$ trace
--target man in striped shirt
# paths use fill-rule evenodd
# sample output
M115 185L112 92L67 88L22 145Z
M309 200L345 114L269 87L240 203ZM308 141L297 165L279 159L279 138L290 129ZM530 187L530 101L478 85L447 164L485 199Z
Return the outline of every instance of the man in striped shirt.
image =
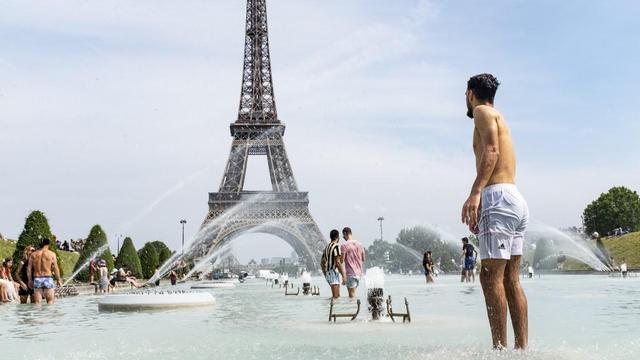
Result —
M346 283L346 276L342 264L342 253L339 244L339 231L334 229L330 233L330 237L331 241L324 250L321 262L321 268L326 280L331 288L333 298L336 299L340 297L340 285Z

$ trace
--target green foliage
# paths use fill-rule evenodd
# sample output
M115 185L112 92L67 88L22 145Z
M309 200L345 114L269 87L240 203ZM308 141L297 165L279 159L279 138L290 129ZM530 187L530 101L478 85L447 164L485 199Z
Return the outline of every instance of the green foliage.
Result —
M123 243L117 258L115 265L118 269L119 268L123 267L132 272L133 275L137 277L142 277L142 271L141 262L134 245L132 240L130 237L126 237Z
M637 192L631 190L625 187L613 187L606 193L601 194L598 198L586 207L583 213L583 224L589 234L596 231L602 235L606 235L610 231L616 228L622 227L624 229L629 228L632 232L640 230L640 197Z
M55 253L56 253L58 266L62 276L64 275L60 257L57 249L55 245L55 238L51 231L46 217L43 212L36 210L31 212L27 218L22 232L19 237L13 256L14 269L16 268L23 257L24 251L29 245L39 249L40 241L44 238L48 238L51 242L49 249Z
M142 275L147 279L151 278L154 274L156 269L159 265L159 256L156 250L155 246L150 243L146 243L138 252L139 257L142 269Z
M171 251L165 243L161 241L152 241L154 242L150 242L150 243L155 249L158 255L159 266L160 265L164 264L164 262L172 256L172 252Z
M85 242L83 249L75 266L74 271L84 264L89 261L91 256L99 249L104 246L107 246L106 250L97 256L96 259L103 259L106 261L109 272L114 266L111 252L108 246L108 242L106 234L99 225L94 225L91 230ZM83 281L89 280L89 272L88 267L79 273L77 279Z
M603 242L609 253L613 258L616 265L618 266L625 260L629 269L640 269L640 250L640 232L636 232L621 236L602 239Z

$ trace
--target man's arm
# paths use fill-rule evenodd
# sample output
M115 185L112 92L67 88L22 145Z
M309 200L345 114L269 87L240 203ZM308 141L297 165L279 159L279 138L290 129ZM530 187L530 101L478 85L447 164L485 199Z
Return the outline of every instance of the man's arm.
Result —
M55 255L52 258L53 261L52 262L51 268L56 277L56 281L58 286L61 286L61 278L59 270L57 263L57 259Z
M342 284L345 285L346 283L346 279L347 279L345 270L344 269L342 258L342 255L338 255L335 259L337 267L337 268L342 276Z
M476 178L474 182L469 196L462 209L462 222L474 228L477 224L478 216L478 209L480 204L481 192L487 184L494 170L499 157L499 140L497 123L493 112L490 108L483 106L479 106L474 109L474 123L480 137L482 151L477 171Z
M35 259L33 254L29 257L27 273L28 282L28 286L31 287L32 287L32 280L33 264Z

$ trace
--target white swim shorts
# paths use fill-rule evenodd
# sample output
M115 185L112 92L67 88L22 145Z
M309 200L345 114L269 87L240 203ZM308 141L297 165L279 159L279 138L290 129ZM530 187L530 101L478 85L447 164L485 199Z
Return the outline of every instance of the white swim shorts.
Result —
M529 210L526 202L514 184L495 184L486 187L482 192L478 239L479 239L480 259L509 259L513 256L523 254L524 233L529 221Z

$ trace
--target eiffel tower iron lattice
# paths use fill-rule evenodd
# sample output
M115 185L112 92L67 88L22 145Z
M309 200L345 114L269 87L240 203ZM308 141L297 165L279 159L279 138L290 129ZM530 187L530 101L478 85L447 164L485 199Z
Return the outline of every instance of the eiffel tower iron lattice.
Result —
M244 59L240 102L237 120L229 126L233 138L230 154L218 193L209 193L209 211L202 225L202 229L207 235L197 252L201 255L210 254L242 234L249 232L267 233L280 237L290 245L309 270L317 270L322 252L326 243L309 211L308 192L299 192L283 142L285 126L279 119L276 110L272 78L267 25L266 0L247 0L247 8ZM247 168L248 156L266 155L272 187L272 191L244 191L244 185Z

